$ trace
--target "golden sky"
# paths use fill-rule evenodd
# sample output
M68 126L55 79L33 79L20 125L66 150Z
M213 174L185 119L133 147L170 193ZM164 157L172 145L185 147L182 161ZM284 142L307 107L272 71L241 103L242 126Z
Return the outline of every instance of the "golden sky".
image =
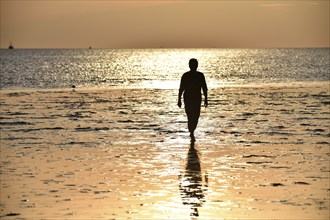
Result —
M220 0L206 1L187 0L173 1L156 0L138 1L139 0L125 1L104 0L100 1L84 0L47 0L43 1L23 0L1 0L0 25L0 38L1 48L7 48L11 40L16 48L86 48L90 46L94 48L158 48L162 46L166 48L201 48L216 47L223 48L288 47L329 47L329 0L316 1L312 0L290 1L224 1Z

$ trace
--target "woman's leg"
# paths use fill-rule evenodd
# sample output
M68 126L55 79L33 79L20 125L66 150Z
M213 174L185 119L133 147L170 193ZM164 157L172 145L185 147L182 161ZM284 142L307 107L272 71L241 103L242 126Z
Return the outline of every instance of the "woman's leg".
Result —
M201 103L195 103L191 104L185 105L185 108L188 119L188 129L190 133L191 138L194 139L194 132L197 126L199 117L200 115Z

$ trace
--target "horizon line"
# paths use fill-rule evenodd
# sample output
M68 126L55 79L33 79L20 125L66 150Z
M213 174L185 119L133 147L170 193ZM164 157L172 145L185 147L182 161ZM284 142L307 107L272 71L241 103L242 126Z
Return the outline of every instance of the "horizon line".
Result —
M132 50L137 49L135 50L144 49L330 49L330 45L328 46L315 47L311 46L301 46L285 47L287 46L279 47L132 47L124 48L104 47L16 47L10 50L23 49L64 49L62 50L69 49L85 49L89 50L98 49L109 49L128 50ZM1 50L9 50L9 48L7 47L0 47Z

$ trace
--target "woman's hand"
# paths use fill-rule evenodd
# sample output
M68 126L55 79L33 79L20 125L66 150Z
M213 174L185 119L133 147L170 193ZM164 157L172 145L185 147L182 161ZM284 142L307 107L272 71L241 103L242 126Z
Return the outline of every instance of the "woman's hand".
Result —
M182 107L182 103L180 98L178 101L178 107L181 108Z
M208 107L208 102L207 98L204 102L204 106L205 108Z

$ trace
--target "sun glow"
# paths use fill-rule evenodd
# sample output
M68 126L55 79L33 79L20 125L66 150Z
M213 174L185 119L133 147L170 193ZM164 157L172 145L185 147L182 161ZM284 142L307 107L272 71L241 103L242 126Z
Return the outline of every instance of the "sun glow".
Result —
M172 50L164 49L160 49L157 53L153 52L148 56L144 57L138 56L137 59L139 59L139 66L145 73L149 72L150 77L140 83L143 88L162 89L179 89L180 84L180 80L183 73L189 71L188 63L191 58L195 58L200 61L200 66L198 70L205 73L205 72L211 65L208 60L209 56L208 51L203 49L198 50L184 49L170 49ZM140 55L145 54L145 50L140 50L143 51ZM210 83L211 88L212 87L214 83ZM157 71L162 70L162 73Z

